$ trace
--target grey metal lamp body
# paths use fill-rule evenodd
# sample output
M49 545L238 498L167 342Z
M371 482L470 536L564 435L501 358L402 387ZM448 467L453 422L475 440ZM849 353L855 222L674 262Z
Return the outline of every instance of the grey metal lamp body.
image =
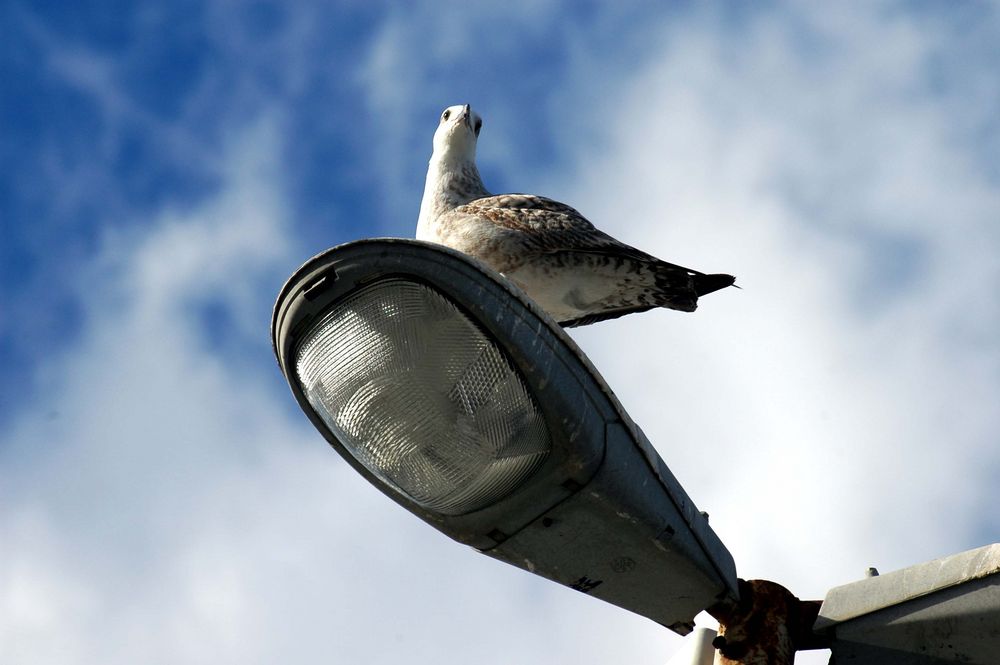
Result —
M374 239L340 245L307 261L280 291L271 323L275 355L298 403L327 441L359 472L393 500L455 540L496 558L642 615L685 635L692 629L694 615L721 600L737 598L737 579L733 558L589 361L559 326L513 285L478 261L438 245L399 239ZM516 369L543 416L551 446L542 463L506 494L482 507L458 515L428 508L369 468L307 396L295 368L298 349L327 311L380 279L419 283L446 298L491 341Z

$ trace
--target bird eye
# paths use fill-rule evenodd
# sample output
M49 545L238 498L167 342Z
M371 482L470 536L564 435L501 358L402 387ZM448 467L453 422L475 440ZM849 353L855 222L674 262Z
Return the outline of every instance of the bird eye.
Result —
M483 124L481 119L477 119L475 123L475 126L474 131L477 138L480 133Z
M449 118L450 114L450 110L445 110L442 116L442 120L447 121Z

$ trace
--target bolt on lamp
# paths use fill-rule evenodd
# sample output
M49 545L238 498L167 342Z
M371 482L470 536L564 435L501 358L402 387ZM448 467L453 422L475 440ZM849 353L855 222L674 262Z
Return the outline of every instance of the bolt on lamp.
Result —
M342 244L309 260L292 275L279 294L272 317L272 339L278 363L298 403L327 441L364 477L399 504L450 537L478 551L649 618L683 635L692 630L694 615L717 603L735 601L738 586L733 558L589 361L557 324L507 280L474 259L441 246L411 240L377 239Z

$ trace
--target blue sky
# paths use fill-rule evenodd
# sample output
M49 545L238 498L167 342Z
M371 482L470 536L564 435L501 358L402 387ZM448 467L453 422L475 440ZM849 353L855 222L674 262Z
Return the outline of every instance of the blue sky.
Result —
M577 2L434 3L111 2L31 3L13 1L0 7L0 542L0 641L13 663L388 662L663 662L680 639L648 622L470 553L412 519L352 474L310 429L276 370L267 338L270 308L283 279L311 254L366 235L412 236L436 117L446 105L469 102L486 118L478 158L488 188L545 194L571 203L606 231L670 261L738 275L743 290L715 294L693 315L653 311L573 332L733 553L742 576L774 578L805 598L856 578L870 565L889 570L998 540L1000 389L1000 106L1000 13L987 3L754 4L636 3L627 9Z

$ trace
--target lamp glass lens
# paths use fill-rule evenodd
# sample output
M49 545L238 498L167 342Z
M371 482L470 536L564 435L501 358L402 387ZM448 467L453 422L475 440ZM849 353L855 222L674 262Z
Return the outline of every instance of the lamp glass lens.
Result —
M428 286L392 277L363 288L326 312L304 337L296 352L296 372L310 404L353 456L377 477L428 509L451 515L475 511L507 495L541 465L551 447L547 426L532 396L506 354L448 299Z

